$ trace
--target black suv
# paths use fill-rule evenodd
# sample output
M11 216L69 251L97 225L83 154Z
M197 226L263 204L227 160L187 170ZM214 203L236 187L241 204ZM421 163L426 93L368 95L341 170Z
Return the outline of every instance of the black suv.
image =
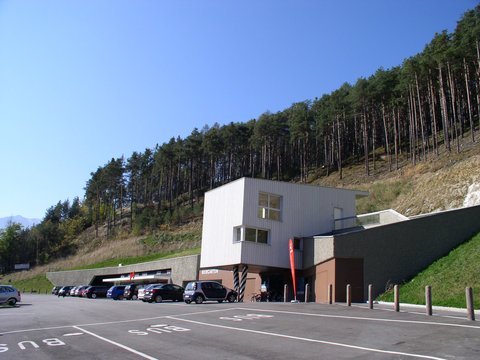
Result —
M142 284L130 284L125 287L123 295L124 297L124 299L131 300L137 300L138 296L138 291L139 289L144 287L144 285Z
M237 299L238 293L234 290L230 289L215 281L195 281L188 283L183 294L183 298L185 303L189 304L193 301L198 304L200 304L204 301L212 300L220 303L226 300L229 302L233 302Z
M94 299L100 297L106 297L107 293L107 292L109 288L105 286L89 286L91 287L87 288L83 295L83 296Z

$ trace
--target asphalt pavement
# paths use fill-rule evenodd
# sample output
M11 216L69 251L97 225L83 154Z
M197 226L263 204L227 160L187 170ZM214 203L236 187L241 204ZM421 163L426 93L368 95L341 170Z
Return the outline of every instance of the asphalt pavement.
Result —
M169 359L333 359L480 359L480 323L466 319L466 315L454 311L442 310L432 316L427 316L419 309L402 308L400 312L391 311L391 306L377 304L373 310L361 303L347 308L344 304L282 303L205 303L200 305L168 302L152 304L135 301L114 301L109 299L61 298L51 295L23 294L21 303L15 308L0 307L0 359Z

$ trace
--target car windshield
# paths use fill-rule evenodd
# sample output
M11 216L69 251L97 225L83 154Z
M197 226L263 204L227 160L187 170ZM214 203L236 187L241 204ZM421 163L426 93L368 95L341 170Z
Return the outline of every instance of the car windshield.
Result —
M189 283L188 283L185 289L188 290L194 290L196 289L195 282L191 282Z

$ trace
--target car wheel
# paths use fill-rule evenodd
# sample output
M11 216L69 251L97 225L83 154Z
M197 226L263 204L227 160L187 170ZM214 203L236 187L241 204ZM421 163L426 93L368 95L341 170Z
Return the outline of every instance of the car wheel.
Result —
M163 300L161 295L157 295L154 300L155 300L156 303L161 303Z
M190 304L192 302L189 300L185 300L186 305L187 304Z
M231 293L231 294L228 295L227 300L227 301L231 303L235 302L236 298L236 296L235 295Z
M9 304L7 305L14 306L15 306L17 302L18 301L14 298L10 298L12 299L9 299L7 303Z
M203 296L199 295L195 298L195 303L197 304L201 304L204 300Z
M137 295L132 295L131 299L133 300L137 300Z
M97 298L97 294L93 293L91 297L94 299Z

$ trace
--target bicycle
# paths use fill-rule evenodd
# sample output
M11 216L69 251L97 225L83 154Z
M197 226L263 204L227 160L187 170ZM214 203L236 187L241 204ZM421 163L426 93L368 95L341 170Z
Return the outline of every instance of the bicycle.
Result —
M262 297L261 293L252 293L250 300L252 302L260 302L262 298Z

